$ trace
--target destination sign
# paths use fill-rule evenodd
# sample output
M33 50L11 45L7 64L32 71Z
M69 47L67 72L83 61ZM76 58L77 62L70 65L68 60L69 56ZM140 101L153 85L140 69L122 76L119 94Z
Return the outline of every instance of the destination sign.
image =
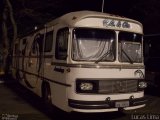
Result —
M103 21L103 26L108 27L112 27L121 28L125 28L129 29L131 26L129 22L125 21L118 20L112 19L106 19L104 20Z

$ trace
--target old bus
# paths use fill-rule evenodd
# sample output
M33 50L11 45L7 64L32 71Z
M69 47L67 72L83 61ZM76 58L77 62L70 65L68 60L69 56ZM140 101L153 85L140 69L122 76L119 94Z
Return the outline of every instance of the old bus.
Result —
M143 46L143 31L142 24L137 21L123 17L113 15L105 13L90 11L79 11L77 12L71 12L45 24L43 28L34 31L21 38L17 39L14 46L12 71L14 78L18 79L21 84L41 97L46 101L63 110L69 112L73 111L80 112L103 112L118 111L119 109L130 110L145 107L146 101L144 94L144 89L147 85L144 79Z

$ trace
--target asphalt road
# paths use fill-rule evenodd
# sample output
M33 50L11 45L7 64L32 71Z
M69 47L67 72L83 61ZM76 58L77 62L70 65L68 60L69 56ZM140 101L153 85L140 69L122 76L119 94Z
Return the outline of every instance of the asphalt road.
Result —
M137 120L139 119L144 120L152 120L157 119L155 120L160 120L160 97L158 94L158 90L152 89L147 89L146 95L148 98L147 106L143 108L135 110L119 112L103 113L92 113L88 114L76 113L65 113L54 107L52 108L52 112L49 112L47 107L46 109L41 99L37 96L33 94L29 91L20 85L15 83L16 82L9 82L5 83L0 81L0 120L130 120L128 119Z

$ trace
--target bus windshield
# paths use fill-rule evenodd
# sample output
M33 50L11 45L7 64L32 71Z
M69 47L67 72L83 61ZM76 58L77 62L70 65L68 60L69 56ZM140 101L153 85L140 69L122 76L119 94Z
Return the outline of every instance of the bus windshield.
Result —
M120 32L118 37L119 43L118 42L119 48L119 61L122 62L127 62L134 63L132 62L138 63L142 62L142 35L135 33L124 32Z
M102 61L114 61L115 59L115 46L116 36L114 31L106 30L102 29L86 28L75 28L73 32L73 49L72 56L73 60L80 61L93 61L97 62Z

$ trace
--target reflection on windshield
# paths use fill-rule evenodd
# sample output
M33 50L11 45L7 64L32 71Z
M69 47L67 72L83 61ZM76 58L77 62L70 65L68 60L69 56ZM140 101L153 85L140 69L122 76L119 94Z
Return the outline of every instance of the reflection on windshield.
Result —
M114 50L115 46L115 32L113 31L99 29L83 28L78 28L74 30L73 43L73 56L72 56L74 60L78 60L95 61L99 60L102 61L113 61L115 58L115 54Z
M138 63L142 62L142 44L141 46L142 39L142 35L133 33L121 32L119 34L119 61L122 62L128 62L132 63L134 62Z

